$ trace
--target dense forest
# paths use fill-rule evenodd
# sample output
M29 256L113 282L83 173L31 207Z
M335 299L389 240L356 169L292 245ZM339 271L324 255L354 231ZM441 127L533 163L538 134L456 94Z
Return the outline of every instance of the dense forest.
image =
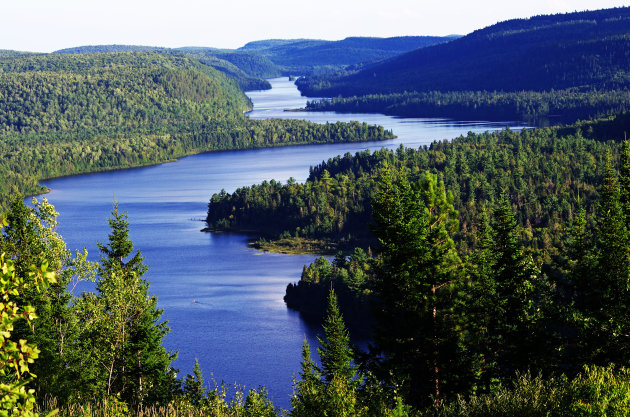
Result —
M630 110L630 92L626 90L604 90L580 91L576 89L550 91L490 92L486 91L412 92L345 97L308 101L306 111L334 111L344 113L382 113L388 115L406 117L442 117L446 118L496 121L515 120L527 121L538 126L573 123L579 120L587 120L611 116Z
M332 265L323 259L306 268L302 278L317 290L328 287L323 337L319 341L319 364L313 361L309 344L304 343L302 364L291 401L290 416L346 415L351 416L535 416L626 415L630 375L627 370L627 278L630 274L630 207L630 141L609 144L603 161L595 160L601 174L591 216L581 205L557 230L562 239L560 250L547 269L532 251L531 238L517 220L518 201L504 191L484 209L474 230L473 246L460 251L454 237L461 231L453 196L436 174L382 163L371 203L372 219L371 230L377 239L376 256L356 248L351 256L337 255ZM128 219L115 202L109 222L111 230L107 243L99 244L100 262L88 262L84 251L71 255L54 229L57 213L45 200L29 207L15 194L2 221L0 240L3 301L8 308L2 321L4 356L20 366L5 372L3 389L10 393L0 405L5 414L34 416L33 411L57 409L64 415L147 415L275 416L278 412L262 387L226 400L226 386L205 387L200 366L180 380L171 365L175 353L166 351L161 343L168 329L143 277L147 269L128 236ZM328 269L335 276L333 286L346 290L346 297L369 298L373 308L374 337L369 352L353 350L336 293L324 271ZM96 280L95 291L73 296L68 290L79 280ZM26 378L33 391L26 390L20 378Z
M462 37L348 38L342 41L270 40L250 43L238 51L191 48L171 49L117 45L85 47L49 55L0 50L0 416L198 416L517 417L630 416L630 187L629 36L630 7L506 21ZM299 281L286 286L286 305L322 322L316 360L305 340L288 410L278 410L263 387L247 390L206 383L198 362L191 373L182 377L172 365L177 355L162 344L170 329L145 277L148 268L129 237L129 218L114 200L107 241L98 243L99 261L89 261L86 249L72 253L56 230L58 212L45 199L26 205L22 194L42 192L38 179L156 163L196 152L392 138L392 131L358 122L318 124L295 120L248 120L244 113L252 107L241 89L265 87L259 78L295 70L316 73L298 81L304 93L342 97L308 106L319 109L366 110L409 116L433 112L432 116L550 119L571 125L469 135L415 149L367 151L337 156L312 167L305 183L269 181L210 196L206 230L247 232L259 237L258 247L322 251L330 253L305 266ZM364 351L351 346L349 333L367 335L372 342ZM81 282L92 282L91 291L73 292Z
M172 48L132 45L92 45L67 48L55 51L60 54L112 53L131 52L149 52L191 57L235 79L241 88L245 91L270 89L270 83L265 79L286 75L297 75L336 71L348 68L357 68L368 63L396 56L415 49L449 41L458 37L407 36L409 37L378 38L360 37L349 38L339 41L329 41L305 39L289 40L272 40L251 42L236 50L204 47L192 47ZM20 54L13 51L6 51L6 54Z
M602 165L608 151L617 156L618 148L615 142L599 141L600 137L608 140L623 138L628 129L628 113L609 119L562 128L526 129L519 132L507 130L497 133L472 134L449 141L438 141L425 148L370 151L336 157L311 168L308 180L302 185L290 180L287 184L271 181L238 189L231 193L214 194L210 199L207 220L210 229L252 232L267 239L290 238L313 238L336 243L338 249L350 249L355 246L367 247L376 243L367 226L372 216L370 202L376 191L378 172L385 165L408 171L413 180L426 170L435 173L453 195L453 204L458 211L462 232L455 237L461 248L472 245L470 233L487 204L491 204L505 191L515 199L517 220L531 237L531 245L545 257L558 251L560 237L558 232L560 224L568 220L580 205L592 214L598 185L602 177Z
M630 57L628 44L630 40L630 7L542 16L505 21L473 32L453 41L415 50L354 73L337 78L325 76L310 76L299 80L298 85L304 95L324 97L398 93L406 91L508 91L515 92L523 90L546 91L579 87L588 90L627 89L630 84L628 73Z
M357 123L340 123L320 125L302 121L278 120L255 121L247 119L244 114L252 105L233 80L219 72L191 58L152 53L95 53L91 54L56 54L0 59L0 179L1 202L15 186L20 193L31 194L44 191L37 180L66 175L158 163L194 153L207 151L343 141L378 140L393 137L381 128Z
M270 89L271 87L268 81L264 79L281 75L273 63L264 57L256 54L242 53L231 51L226 51L210 48L179 48L175 49L158 47L130 45L92 45L61 49L55 52L61 54L113 53L130 52L149 52L190 57L227 75L235 80L243 91L262 90Z
M333 97L333 99L309 103L309 110L353 112L376 112L405 117L441 117L498 120L525 120L543 124L570 123L578 120L609 116L628 109L628 98L630 58L630 7L543 16L505 21L476 31L447 43L426 47L362 68L347 68L325 74L310 74L295 81L302 94L313 97Z

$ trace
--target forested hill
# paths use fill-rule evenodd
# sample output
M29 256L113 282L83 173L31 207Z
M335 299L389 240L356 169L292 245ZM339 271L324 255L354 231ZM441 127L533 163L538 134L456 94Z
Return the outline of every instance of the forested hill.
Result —
M403 37L380 38L368 37L349 37L343 40L335 41L304 39L284 40L276 39L251 42L240 48L239 51L254 52L267 57L282 69L284 73L307 74L324 70L332 70L344 68L348 66L369 63L389 58L412 50L450 41L458 36L439 37L435 36L405 36Z
M251 103L233 79L191 58L146 52L122 53L52 54L0 58L0 206L14 186L24 195L43 191L37 180L59 176L159 163L190 154L206 151L342 141L377 140L392 137L391 132L358 124L336 124L322 125L301 121L255 121L247 119L243 112L251 108Z
M115 53L103 54L40 55L13 59L0 59L0 131L7 133L38 133L89 130L126 131L138 129L157 131L173 126L214 119L233 119L252 107L251 103L234 82L224 75L191 59L151 53Z
M416 50L352 74L338 77L307 77L298 84L302 93L311 96L343 96L414 91L500 90L505 91L565 89L574 87L584 89L617 89L630 87L630 7L542 16L505 21L479 30L453 41Z
M55 52L61 54L109 53L124 52L150 52L168 54L178 56L187 56L195 59L206 65L218 70L235 79L243 91L271 89L269 82L264 79L279 76L280 72L274 64L266 58L258 54L225 50L220 50L212 48L194 47L174 49L150 46L128 45L88 45L62 49Z

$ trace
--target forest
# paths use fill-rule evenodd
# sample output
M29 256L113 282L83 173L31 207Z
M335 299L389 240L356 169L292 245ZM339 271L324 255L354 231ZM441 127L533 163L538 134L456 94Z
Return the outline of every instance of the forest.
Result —
M517 417L630 416L630 155L628 97L630 58L630 7L505 21L461 37L348 38L341 41L275 40L253 42L236 51L195 48L172 49L119 45L82 47L45 55L0 50L0 416L198 416ZM297 83L304 93L337 98L308 104L311 109L378 111L398 115L483 115L565 123L557 126L466 135L415 149L403 147L340 155L312 166L306 182L270 180L209 197L206 232L246 232L257 237L258 248L326 254L303 268L299 281L286 285L285 304L324 328L316 347L304 342L288 411L276 406L263 386L246 390L206 380L198 361L190 374L180 375L173 365L178 353L163 347L169 328L147 278L148 267L129 235L130 218L114 200L107 240L98 244L99 261L91 261L86 250L71 252L56 229L58 213L46 199L26 204L23 196L43 192L39 179L159 163L198 152L345 141L383 140L393 137L392 131L358 122L318 124L295 120L249 120L245 114L252 107L242 89L267 87L262 77L295 70L311 72ZM350 334L370 337L367 349L352 345Z
M339 97L307 101L306 111L334 111L344 113L381 113L394 116L409 117L470 119L480 119L494 121L517 120L540 126L575 123L580 120L591 120L615 115L630 110L630 93L626 90L599 91L601 90L581 91L574 89L568 90L504 92L492 91L409 92L386 94L372 94L356 97Z
M629 83L628 72L630 55L628 51L630 7L618 8L553 15L534 16L528 19L513 19L477 30L463 37L445 43L418 49L352 73L342 72L339 76L321 75L308 76L298 80L298 87L306 96L325 97L399 93L406 91L504 91L508 92L561 90L573 88L605 90L626 89Z
M392 134L381 128L358 123L335 123L322 125L296 120L250 120L242 114L251 108L251 103L232 79L192 58L152 53L124 53L54 54L0 59L0 204L13 189L23 194L33 194L45 191L37 182L42 179L68 175L160 163L195 153L211 151L327 142L378 140L391 138Z
M268 182L213 196L209 204L209 223L219 227L252 228L251 215L279 225L275 233L292 236L309 235L347 242L332 260L321 258L304 268L300 282L288 285L285 300L288 306L328 323L331 311L325 307L332 287L351 332L369 332L374 341L369 350L355 357L364 386L357 391L357 405L372 401L371 377L400 394L384 402L391 405L401 400L408 415L483 416L628 415L625 350L627 280L630 275L629 209L630 142L597 140L596 131L625 136L628 115L592 123L583 136L581 126L472 135L418 149L381 150L337 157L312 168L306 184ZM230 207L219 216L212 211ZM267 227L256 232L272 233ZM597 397L577 399L585 394Z
M384 61L356 68L347 67L323 74L310 74L297 80L298 87L305 96L333 98L309 103L308 110L352 112L375 112L404 117L438 117L498 120L526 120L539 126L566 123L613 115L628 110L630 17L630 7L531 17L527 19L514 19L492 25L446 43L421 48Z
M466 230L445 175L395 162L409 151L402 148L375 163L376 188L369 201L372 220L367 226L378 243L366 251L356 247L349 256L339 253L332 263L323 257L305 269L297 289L311 296L324 292L323 334L318 346L319 363L314 362L306 342L288 416L346 415L351 416L545 416L626 415L630 375L627 370L627 280L630 275L630 141L602 142L577 137L555 137L544 143L543 136L554 136L548 128L539 132L481 134L474 143L483 154L483 142L510 141L527 150L527 142L539 142L550 150L550 165L573 153L592 163L581 176L553 178L553 169L545 186L547 195L561 194L553 185L562 184L570 202L570 182L585 193L576 202L550 217L557 240L535 244L532 232L523 221L525 198L509 179L481 204L481 210ZM21 196L14 194L3 217L0 240L3 305L2 350L11 367L4 367L4 398L0 410L31 416L57 409L62 415L155 415L274 416L279 414L262 386L230 398L224 385L206 387L201 369L196 365L192 373L179 379L171 365L175 354L164 349L161 342L168 329L143 277L148 270L129 238L128 217L113 203L108 241L99 245L100 261L89 262L85 251L71 254L55 230L57 212L45 199L26 207ZM371 313L373 343L366 353L352 348L344 311L349 301ZM345 166L363 170L350 155L328 161L333 173ZM95 290L75 295L69 291L80 281L95 281ZM511 159L508 152L498 152L495 170L501 171ZM311 174L325 179L331 173L321 167ZM429 147L410 152L410 161L416 153L431 156ZM444 152L447 142L433 143Z

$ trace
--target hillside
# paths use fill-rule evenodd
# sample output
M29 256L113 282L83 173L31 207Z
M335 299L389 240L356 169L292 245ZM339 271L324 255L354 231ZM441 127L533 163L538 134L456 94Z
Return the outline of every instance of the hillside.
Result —
M350 75L335 77L309 77L300 81L299 87L304 95L325 97L395 93L406 91L455 91L468 90L507 91L565 89L569 88L590 89L622 89L630 86L630 7L543 16L505 21L476 31L468 35L450 42L415 50Z
M191 58L146 52L119 53L52 54L0 59L0 205L14 186L22 194L32 194L44 191L37 180L53 177L159 163L190 154L207 151L342 141L377 140L391 137L391 133L375 128L342 124L322 125L301 121L251 121L243 115L252 105L234 80L222 73Z
M239 51L255 52L267 57L282 69L284 73L307 74L325 69L332 70L342 69L348 66L368 63L383 60L412 50L450 41L456 37L409 36L405 37L378 38L368 37L351 37L337 41L314 40L308 39L282 40L275 39L251 42L242 47Z
M195 47L174 49L148 46L128 45L90 45L63 49L55 52L61 54L108 53L133 52L147 52L162 53L177 56L185 56L194 58L204 64L224 73L237 81L243 91L267 89L271 88L269 83L262 78L271 78L280 74L274 64L259 55L246 53L240 53L209 48Z

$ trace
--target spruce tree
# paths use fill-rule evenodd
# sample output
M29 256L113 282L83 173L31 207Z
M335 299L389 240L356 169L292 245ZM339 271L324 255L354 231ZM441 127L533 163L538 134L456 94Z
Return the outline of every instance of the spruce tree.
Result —
M291 400L293 407L291 415L296 417L325 416L355 416L360 414L360 408L358 404L357 391L360 383L353 360L353 353L350 343L349 335L339 309L335 292L331 287L329 294L327 313L323 326L324 330L324 338L318 338L320 345L318 352L320 358L321 366L317 367L311 359L308 343L304 342L302 354L303 358L301 374L301 380L295 384L295 393Z
M530 368L537 368L537 362L544 358L544 346L540 337L544 308L543 303L546 299L548 288L544 280L520 241L519 230L508 195L503 192L493 213L492 251L493 257L492 272L496 294L493 301L488 307L495 321L492 331L489 335L486 353L497 365L495 377L502 379L511 378L515 371L526 371Z
M302 360L301 365L300 380L294 383L294 392L291 398L291 404L293 408L288 415L294 417L317 417L322 415L323 403L325 398L324 385L318 370L311 357L310 347L305 338L302 349Z
M607 159L604 181L603 181L597 226L596 270L591 279L588 295L589 303L581 306L585 313L584 330L581 340L585 350L590 353L590 361L603 365L612 362L628 366L630 354L630 344L626 336L630 330L630 292L628 283L630 279L630 219L626 214L624 202L626 192L623 187L630 181L627 177L630 173L626 166L622 168L623 174L619 180L609 155ZM628 156L624 155L622 165L628 164ZM624 143L624 152L628 152L628 145Z
M470 370L464 350L462 331L455 312L457 289L461 284L461 261L456 251L452 236L458 229L457 213L453 207L452 196L447 194L442 183L432 174L424 173L418 182L411 184L403 172L394 181L394 174L389 168L382 173L378 192L372 202L374 223L372 230L379 242L382 262L377 269L374 286L379 302L375 309L377 324L375 331L376 360L375 374L386 380L390 373L397 377L409 403L418 406L427 404L432 400L438 404L440 399L467 384Z
M356 370L352 363L353 361L353 355L348 332L346 328L339 310L337 298L333 289L331 288L329 293L327 313L323 326L325 334L325 339L319 338L320 347L318 351L320 357L322 374L326 383L330 383L335 378L342 380L345 383L350 384L356 376Z
M161 342L169 330L166 322L161 321L162 309L157 307L157 298L149 295L149 283L141 277L148 270L139 251L132 255L133 245L129 237L129 223L126 214L118 212L118 206L115 202L109 222L111 230L108 245L98 244L102 255L99 271L100 279L97 286L97 294L86 294L77 302L81 322L85 324L82 340L83 352L81 359L86 366L84 373L87 380L83 387L90 396L119 394L124 401L131 403L157 403L169 401L178 386L171 364L176 355L165 350ZM87 369L88 365L95 369Z

